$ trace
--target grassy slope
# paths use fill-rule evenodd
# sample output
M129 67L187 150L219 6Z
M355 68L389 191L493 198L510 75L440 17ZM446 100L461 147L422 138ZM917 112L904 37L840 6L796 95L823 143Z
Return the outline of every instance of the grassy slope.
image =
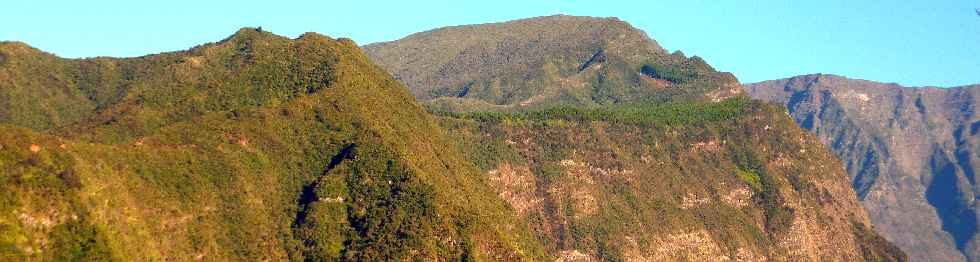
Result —
M353 43L308 33L295 41L252 29L244 29L227 40L180 52L128 59L54 60L70 66L105 61L128 73L109 76L104 82L121 83L112 97L69 96L79 107L38 116L12 111L4 122L47 131L43 133L13 126L0 126L0 170L4 170L0 222L0 257L7 259L37 258L59 260L67 256L129 260L195 259L236 260L326 258L385 259L536 258L544 254L481 180L475 168L459 156L435 123L400 85L369 62ZM33 90L41 102L27 108L42 108L61 103L60 97ZM14 83L13 88L31 89L23 84L67 72L49 68L50 73ZM77 91L80 86L43 83L44 88ZM4 70L11 70L12 56L6 55Z
M704 99L706 93L717 90L729 89L738 82L731 74L717 72L698 57L687 57L680 53L669 54L643 32L618 19L568 16L558 15L517 20L500 23L447 27L419 33L394 41L367 45L365 50L373 60L407 85L420 100L449 111L511 111L562 104L571 106L586 107L631 102L641 100L666 101L682 99Z

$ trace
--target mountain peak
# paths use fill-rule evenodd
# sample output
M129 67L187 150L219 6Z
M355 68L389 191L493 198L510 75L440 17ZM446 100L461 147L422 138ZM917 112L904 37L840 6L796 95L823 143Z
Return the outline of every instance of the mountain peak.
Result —
M669 99L666 97L708 97L712 101L728 96L730 88L738 85L735 78L716 71L700 58L669 54L644 32L619 19L561 15L552 15L495 23L445 27L411 35L395 41L370 44L363 47L373 61L383 67L408 86L415 96L424 101L467 100L460 103L485 105L503 110L560 103L583 105L618 103L647 99Z
M17 41L0 41L0 48L6 49L21 48L34 49L33 47L23 42Z
M510 21L510 22L533 21L569 21L586 22L590 22L594 23L599 22L613 23L628 24L617 17L604 17L584 16L580 16L563 14L559 13L559 14L544 16L534 17Z
M333 39L329 37L315 32L306 32L301 35L296 39L300 40L304 40L311 39L316 40L331 39Z
M606 42L627 40L650 44L649 48L664 51L661 47L644 32L615 17L597 17L556 14L557 15L544 16L521 19L497 23L489 23L469 25L450 26L413 34L397 41L400 42L415 39L419 40L448 35L458 35L462 38L469 38L465 45L477 40L488 41L492 43L504 41L510 38L525 38L542 41L554 38L562 38L567 41L572 40L590 44L598 42L608 43ZM381 46L395 41L370 44L366 47Z
M242 27L230 36L228 37L232 39L241 38L247 38L257 34L260 34L264 32L266 32L259 27Z
M243 27L238 30L234 33L228 37L220 41L219 43L234 42L243 42L262 41L266 41L272 39L285 39L285 37L277 35L267 31L263 30L262 27Z
M0 41L0 62L2 62L6 57L10 56L29 55L33 55L46 53L38 49L23 42L15 41Z

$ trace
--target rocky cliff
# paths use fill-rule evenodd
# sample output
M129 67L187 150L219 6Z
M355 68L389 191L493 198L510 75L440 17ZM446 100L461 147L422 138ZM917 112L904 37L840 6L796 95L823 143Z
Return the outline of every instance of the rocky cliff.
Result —
M980 119L976 113L980 86L945 88L927 87L913 88L828 75L808 75L747 85L746 90L753 97L786 105L800 126L811 131L845 163L853 186L879 232L905 250L917 261L980 261L980 242L978 238L977 171Z

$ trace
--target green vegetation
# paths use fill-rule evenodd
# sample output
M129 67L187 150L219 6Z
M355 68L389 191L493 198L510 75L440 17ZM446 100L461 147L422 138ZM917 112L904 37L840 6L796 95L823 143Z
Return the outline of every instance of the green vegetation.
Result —
M618 19L558 15L518 20L502 23L461 26L433 30L412 35L396 41L366 45L365 49L371 59L403 81L420 100L452 112L497 111L511 112L561 105L577 108L649 101L660 103L671 101L706 101L705 94L737 84L737 80L730 74L716 71L698 57L687 58L682 54L669 54L643 32Z
M754 171L746 170L738 167L735 171L736 176L743 182L749 185L754 190L758 192L762 190L762 184L760 180L760 176Z
M87 225L83 222L75 221L70 221L54 227L51 233L53 260L58 261L108 261L113 259L111 252L104 235L91 225Z
M556 107L545 109L524 111L515 113L488 112L457 113L442 111L433 112L437 115L474 120L482 122L503 122L542 121L546 124L550 123L554 126L555 120L561 120L578 122L589 121L601 121L625 124L658 125L675 126L695 125L724 120L730 120L743 114L751 100L747 98L739 98L729 99L719 103L689 102L672 102L663 104L651 103L643 103L603 106L591 109L574 107Z
M645 64L640 68L640 72L651 77L665 80L676 83L686 83L698 78L697 72L684 68L673 67L656 64Z
M352 41L308 34L293 40L252 29L243 29L230 38L184 51L129 59L62 59L20 46L0 48L6 59L0 70L0 104L13 105L0 114L0 226L0 257L4 260L289 260L378 260L545 259L538 243L483 183L475 166L460 155L446 136L400 84L369 62ZM349 145L356 145L356 150L345 153ZM48 95L47 91L71 96ZM64 110L47 108L73 106ZM26 126L32 130L2 124Z
M736 173L739 179L750 185L755 190L754 199L761 207L764 214L766 231L776 233L769 236L773 236L786 233L790 228L796 216L795 210L787 205L785 196L781 192L782 188L785 183L773 175L768 173L764 165L763 159L760 159L759 152L755 151L749 145L733 144L729 148L738 167ZM791 175L784 178L786 181L798 180L796 176ZM793 191L800 190L794 187ZM739 171L747 173L743 174Z
M51 252L42 253L40 258L58 261L76 261L81 260L98 261L113 260L112 250L108 247L105 232L93 223L78 195L81 191L81 181L72 168L76 164L69 155L42 153L29 155L30 147L25 146L22 150L13 150L9 148L0 148L0 170L4 170L5 175L0 175L0 210L17 212L3 212L0 216L0 258L7 260L18 260L25 247L35 250L40 247L49 247ZM16 144L6 139L8 135L26 132L23 129L0 125L0 130L6 131L5 136L0 136L0 146L12 146ZM44 243L40 245L24 241L42 239ZM57 211L52 212L44 208L52 208Z

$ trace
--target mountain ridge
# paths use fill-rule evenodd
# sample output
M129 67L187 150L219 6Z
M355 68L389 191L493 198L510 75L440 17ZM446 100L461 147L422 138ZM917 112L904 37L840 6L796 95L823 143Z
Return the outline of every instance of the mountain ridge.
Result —
M618 19L569 16L547 16L499 23L441 28L411 35L397 41L377 43L363 46L370 57L408 86L419 99L449 110L463 110L478 109L511 111L549 104L562 104L585 106L621 103L645 99L658 99L662 101L688 96L692 99L703 99L703 90L730 90L731 94L720 92L717 96L726 97L739 93L737 80L731 74L717 72L701 59L697 57L688 58L678 51L670 55L644 32Z
M536 259L543 257L532 240L514 223L505 207L481 182L474 168L451 149L451 142L404 88L367 60L355 43L312 35L296 40L271 36L246 31L224 43L132 59L87 58L74 63L98 62L111 66L129 62L135 74L107 74L131 82L103 108L84 107L78 120L54 129L0 126L0 169L4 169L0 209L4 209L0 256L5 260L35 259L180 260L253 260L354 259L422 257L429 259L470 257L477 259ZM43 74L11 77L44 77L61 73L54 69ZM51 84L48 89L73 90L74 86ZM48 188L64 189L43 200ZM3 86L4 91L23 86ZM303 59L289 59L300 53Z
M980 85L971 85L949 88L927 87L905 87L892 83L882 83L823 74L813 74L746 85L746 90L753 97L786 105L802 127L812 131L839 156L845 161L852 183L880 232L906 250L916 260L937 259L959 261L974 261L978 259L975 250L977 234L976 181L977 141L973 138L978 121L975 111Z

